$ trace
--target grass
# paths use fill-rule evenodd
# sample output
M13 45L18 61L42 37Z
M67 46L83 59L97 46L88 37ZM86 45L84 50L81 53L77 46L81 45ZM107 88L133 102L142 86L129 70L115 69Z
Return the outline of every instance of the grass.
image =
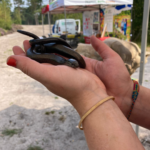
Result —
M43 150L41 147L37 146L31 146L26 150Z
M2 133L3 135L12 137L13 135L21 133L21 129L6 129L2 131Z
M60 121L64 122L66 120L65 116L62 115L59 119Z
M49 115L51 113L49 112L45 112L45 115Z
M48 111L44 113L46 114L44 115L48 115L53 114L56 112L54 111L49 111L51 112Z

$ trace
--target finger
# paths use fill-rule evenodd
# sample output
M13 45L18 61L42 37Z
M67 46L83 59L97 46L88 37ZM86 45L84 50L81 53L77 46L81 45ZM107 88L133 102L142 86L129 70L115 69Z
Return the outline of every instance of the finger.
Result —
M31 46L28 40L25 40L23 43L25 52L27 52L27 51Z
M94 73L95 73L95 71L94 67L99 61L86 57L82 55L83 58L86 64L86 69L91 72Z
M13 53L16 55L20 55L25 56L25 52L18 46L14 46L13 49Z
M32 78L33 78L38 81L42 83L46 83L48 78L48 80L51 80L51 75L53 75L53 71L48 74L49 69L50 70L54 70L54 69L52 65L48 66L49 68L45 65L43 65L27 57L20 56L18 55L13 55L15 56L10 56L7 60L7 64L11 66L15 67L19 69L26 74Z
M109 58L113 58L111 57L117 56L117 53L116 53L109 47L103 42L98 39L94 36L92 36L91 39L91 43L93 47L99 54L103 59L103 60Z

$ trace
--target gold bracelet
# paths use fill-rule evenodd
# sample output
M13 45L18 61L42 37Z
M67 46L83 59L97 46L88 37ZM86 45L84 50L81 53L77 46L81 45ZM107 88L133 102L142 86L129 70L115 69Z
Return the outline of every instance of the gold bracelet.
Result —
M102 100L92 107L81 119L78 126L80 130L83 130L83 127L81 127L82 123L87 116L94 110L99 106L105 102L111 99L115 100L116 99L112 96L110 96Z

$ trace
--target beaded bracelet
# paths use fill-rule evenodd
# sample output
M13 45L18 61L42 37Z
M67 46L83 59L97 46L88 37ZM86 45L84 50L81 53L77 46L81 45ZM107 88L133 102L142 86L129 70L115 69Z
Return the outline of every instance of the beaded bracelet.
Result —
M139 93L140 87L137 81L133 80L132 80L134 83L133 90L132 99L132 103L131 108L129 114L127 118L129 120L130 117L133 109L134 105Z

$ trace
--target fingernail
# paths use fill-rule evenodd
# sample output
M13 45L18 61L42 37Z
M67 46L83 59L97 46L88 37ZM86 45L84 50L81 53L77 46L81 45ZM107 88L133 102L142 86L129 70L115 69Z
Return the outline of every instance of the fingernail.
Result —
M13 58L9 58L7 62L7 65L14 67L16 67L16 60Z

